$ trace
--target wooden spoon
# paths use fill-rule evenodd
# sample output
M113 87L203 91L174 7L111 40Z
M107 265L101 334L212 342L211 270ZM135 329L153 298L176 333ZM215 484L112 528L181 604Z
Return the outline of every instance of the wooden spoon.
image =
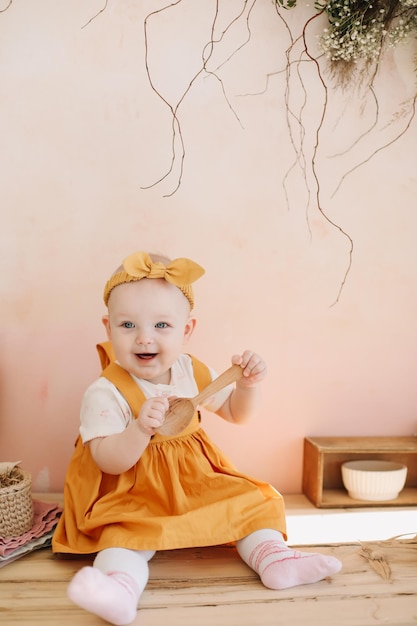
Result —
M197 395L193 398L174 398L170 403L169 408L165 416L165 421L156 432L165 436L172 436L178 434L188 426L192 419L196 409L199 404L229 384L238 380L242 375L243 369L238 365L233 365L224 372L208 385Z

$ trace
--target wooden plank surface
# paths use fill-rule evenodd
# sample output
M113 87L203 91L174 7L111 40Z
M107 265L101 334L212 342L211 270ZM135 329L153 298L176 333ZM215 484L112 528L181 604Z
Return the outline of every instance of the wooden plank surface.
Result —
M300 626L316 624L345 626L383 624L406 626L417 623L417 563L401 559L401 555L391 561L391 580L383 580L364 558L360 556L360 545L344 545L316 546L302 549L336 555L343 563L343 570L331 579L282 591L274 591L264 588L254 573L241 561L233 547L229 546L159 552L150 563L150 581L142 597L135 626L214 626L276 626L290 624ZM66 597L66 587L71 577L81 566L92 563L90 558L57 558L46 547L0 569L0 623L12 626L103 626L105 622L73 605Z

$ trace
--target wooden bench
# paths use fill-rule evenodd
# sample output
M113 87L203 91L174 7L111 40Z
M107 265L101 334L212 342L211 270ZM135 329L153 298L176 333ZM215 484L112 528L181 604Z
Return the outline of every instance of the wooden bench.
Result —
M343 563L342 571L330 579L282 591L273 591L265 588L254 573L241 560L232 546L158 552L150 563L150 581L141 599L135 626L275 626L291 624L295 626L327 625L336 626L366 626L378 623L405 626L417 623L417 562L402 558L399 548L377 548L388 562L391 572L389 580L383 578L373 562L361 555L360 543L310 545L308 550L337 556ZM70 579L81 566L92 563L90 558L58 558L47 548L32 553L0 569L0 623L12 626L104 626L105 622L73 605L66 597L66 588ZM294 506L294 511L303 510L304 500L296 499L300 506Z

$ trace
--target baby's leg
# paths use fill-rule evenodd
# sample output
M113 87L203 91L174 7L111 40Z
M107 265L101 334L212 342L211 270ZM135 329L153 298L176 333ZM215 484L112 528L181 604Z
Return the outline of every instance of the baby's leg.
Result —
M314 553L302 552L291 549L285 544L282 534L276 530L264 529L255 532L236 542L237 551L246 564L257 572L265 586L272 589L283 589L303 584L314 583L338 572L342 565L340 561L334 557Z
M131 623L135 619L139 599L147 583L149 575L148 562L156 552L152 551L136 551L120 548L109 548L98 553L92 567L84 567L78 571L71 581L68 588L68 596L74 603L92 613L117 626L124 626Z

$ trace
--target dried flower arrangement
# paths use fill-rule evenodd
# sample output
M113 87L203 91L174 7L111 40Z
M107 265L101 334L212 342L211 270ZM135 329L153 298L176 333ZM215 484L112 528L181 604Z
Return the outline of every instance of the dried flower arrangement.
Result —
M384 45L394 47L398 44L417 32L417 4L416 0L364 1L332 0L328 2L319 2L315 5L326 13L329 23L329 27L325 29L320 39L320 46L330 60L350 62L360 59L375 61L379 58Z
M318 13L326 15L328 23L319 37L319 46L331 64L333 70L345 72L351 64L361 61L369 63L377 63L384 49L396 46L412 37L417 35L417 0L316 0L314 6ZM296 7L298 0L272 0L276 5L289 9Z

